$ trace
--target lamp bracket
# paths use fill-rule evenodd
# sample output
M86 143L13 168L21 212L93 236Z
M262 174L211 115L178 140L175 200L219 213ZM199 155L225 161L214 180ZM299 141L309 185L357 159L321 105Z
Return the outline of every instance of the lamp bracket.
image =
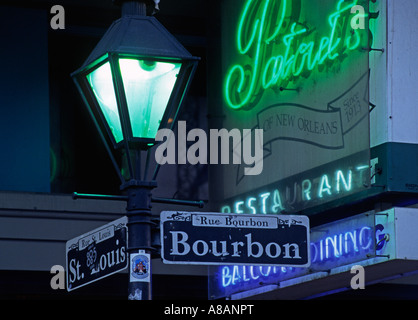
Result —
M196 207L203 208L206 203L202 200L194 201L190 200L172 199L169 198L151 197L151 202L160 203L179 205L195 206ZM74 200L79 199L90 199L103 200L124 201L128 201L128 196L107 195L93 194L85 194L74 192L73 197Z

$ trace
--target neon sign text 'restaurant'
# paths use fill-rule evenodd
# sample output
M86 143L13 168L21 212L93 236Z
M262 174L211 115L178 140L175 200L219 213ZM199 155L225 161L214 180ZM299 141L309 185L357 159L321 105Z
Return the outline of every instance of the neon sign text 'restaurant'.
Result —
M351 8L357 5L358 0L339 0L336 7L335 11L328 15L328 27L327 34L323 36L317 34L315 25L310 28L298 20L300 13L296 8L298 1L284 0L247 0L244 6L238 23L236 41L236 49L239 56L252 56L243 64L237 63L231 66L226 74L224 94L227 105L232 109L250 108L254 100L263 93L265 89L280 89L301 76L308 77L310 72L322 64L333 62L338 57L343 57L343 53L357 49L361 42L360 30L350 28L350 20Z
M323 200L327 200L333 198L350 194L352 190L357 189L363 185L367 179L368 165L359 165L346 170L336 170L331 174L324 174L312 179L304 178L299 181L295 181L290 185L279 183L273 188L267 188L262 192L250 194L243 197L234 199L232 203L223 205L219 210L223 213L278 214L284 212L294 212L297 208L302 209L311 202L319 203Z

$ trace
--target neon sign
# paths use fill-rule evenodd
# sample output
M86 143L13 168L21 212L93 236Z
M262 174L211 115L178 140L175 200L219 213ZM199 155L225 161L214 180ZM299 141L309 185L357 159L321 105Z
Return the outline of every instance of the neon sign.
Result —
M291 184L281 183L274 184L269 188L263 188L257 193L252 193L239 197L221 206L220 211L224 213L277 214L284 212L290 212L310 206L310 202L314 202L318 204L329 199L350 194L352 190L360 187L367 181L369 165L359 165L345 170L337 169L331 174L323 174L314 178L310 178L302 177L298 180L294 179Z
M295 82L301 77L308 78L312 71L326 65L330 67L336 59L341 62L346 56L348 52L359 49L362 38L361 28L350 28L350 17L353 8L357 8L359 0L339 0L334 11L328 15L326 21L328 28L324 31L325 35L318 34L317 26L311 26L306 22L299 21L301 12L301 0L247 0L244 6L238 22L236 37L236 49L238 57L242 58L247 57L244 63L237 63L232 65L227 72L225 79L224 94L227 105L233 109L252 108L254 103L259 100L266 89L283 90L289 82Z
M369 252L373 243L372 228L368 226L365 226L357 229L350 230L327 236L316 242L311 242L312 262L320 264L326 261L334 260L338 260L344 256L355 255L361 252Z
M272 284L306 275L313 272L317 272L331 269L365 260L380 252L385 249L386 242L381 241L387 231L383 225L376 222L373 215L363 214L317 227L311 229L311 266L308 268L302 268L271 266L253 266L249 265L239 266L220 266L215 269L216 270L210 277L209 283L211 294L215 296L227 296L236 292L253 289L262 285Z
M311 269L320 268L326 262L331 262L334 266L338 265L339 261L350 257L359 256L364 256L371 252L373 242L372 231L371 227L365 226L360 228L326 236L315 242L311 242L311 252L312 262ZM270 266L222 266L220 273L221 277L221 285L225 288L231 286L257 281L257 284L264 279L265 281L269 278L273 277L279 280L293 276L297 276L307 270L301 268Z
M344 257L366 254L370 252L373 244L372 231L372 227L364 226L364 227L327 236L316 242L311 242L311 246L312 268L318 267L326 262L331 261L336 265ZM288 275L297 275L301 270L300 268L272 266L222 266L221 271L221 283L223 287L233 286L241 282L259 281L263 278L267 278L273 276L278 277Z

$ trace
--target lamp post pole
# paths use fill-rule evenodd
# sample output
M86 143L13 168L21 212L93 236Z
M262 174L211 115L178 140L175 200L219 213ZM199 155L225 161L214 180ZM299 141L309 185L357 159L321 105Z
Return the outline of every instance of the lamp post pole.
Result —
M131 274L135 266L132 257L137 253L142 252L150 258L152 250L152 228L154 224L151 219L151 190L157 187L156 181L130 180L121 186L121 190L126 192L128 198L127 203L127 223L128 233L127 250L129 262L128 300L152 300L151 258L148 259L145 271L149 275L143 280L132 278ZM136 15L147 16L147 6L145 1L120 1L122 9L122 16L129 15Z
M121 187L127 194L127 218L128 236L127 249L129 260L129 275L134 267L131 258L135 253L142 252L150 255L153 250L152 243L152 228L154 224L151 219L151 192L158 184L154 181L145 181L131 180ZM151 265L151 260L149 258L146 272L149 273L146 281L138 281L129 276L128 293L128 299L133 300L152 300Z

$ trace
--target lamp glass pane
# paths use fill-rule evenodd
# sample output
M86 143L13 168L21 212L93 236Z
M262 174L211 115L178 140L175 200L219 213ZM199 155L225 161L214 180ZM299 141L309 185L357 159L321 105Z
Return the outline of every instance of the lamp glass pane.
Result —
M103 113L107 123L115 139L116 143L118 143L123 140L123 135L119 115L113 84L112 75L110 66L109 62L107 62L86 76L89 82L96 98Z
M163 62L125 58L120 58L119 62L129 113L132 129L133 136L139 138L149 138L154 139L160 126L160 124L175 84L181 67L181 63Z

